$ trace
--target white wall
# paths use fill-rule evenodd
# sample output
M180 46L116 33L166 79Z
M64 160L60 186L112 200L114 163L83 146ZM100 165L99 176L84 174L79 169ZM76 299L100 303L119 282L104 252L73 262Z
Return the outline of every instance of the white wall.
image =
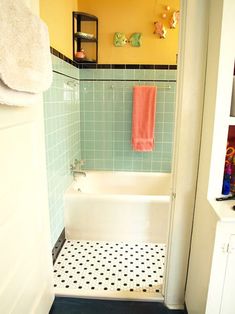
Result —
M54 297L52 283L52 264L50 248L46 177L43 120L43 105L41 100L37 105L28 108L4 106L0 104L0 145L1 149L0 158L0 245L1 252L0 265L0 314L7 314L12 313L21 314L25 313L46 314L49 310ZM38 0L27 0L28 5L36 11L38 7Z

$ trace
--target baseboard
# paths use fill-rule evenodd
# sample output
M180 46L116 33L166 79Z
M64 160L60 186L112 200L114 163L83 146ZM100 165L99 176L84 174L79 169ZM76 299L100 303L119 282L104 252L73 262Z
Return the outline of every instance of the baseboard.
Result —
M168 309L173 310L185 310L185 306L183 305L169 305L165 304Z
M60 252L65 241L65 229L63 229L59 237L52 250L52 252L53 264L54 264Z

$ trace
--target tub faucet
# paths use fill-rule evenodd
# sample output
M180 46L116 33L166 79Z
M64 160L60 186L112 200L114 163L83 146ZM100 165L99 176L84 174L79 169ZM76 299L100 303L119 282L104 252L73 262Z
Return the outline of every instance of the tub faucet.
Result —
M75 180L76 174L84 175L82 176L86 177L86 173L83 171L76 170L72 170L73 176Z

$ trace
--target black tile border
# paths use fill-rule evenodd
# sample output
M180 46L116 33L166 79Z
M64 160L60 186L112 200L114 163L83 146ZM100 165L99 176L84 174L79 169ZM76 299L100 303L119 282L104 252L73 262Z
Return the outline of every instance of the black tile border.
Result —
M76 62L67 57L61 53L57 50L52 47L50 47L50 50L51 54L52 54L57 57L70 64L78 68L79 68L79 64Z
M52 254L53 264L54 264L59 254L66 239L65 238L65 229L63 229L61 233L52 250Z
M148 69L157 70L175 70L177 69L177 65L164 65L158 64L154 65L146 64L104 64L84 63L76 63L78 62L72 60L64 55L54 48L50 46L50 52L57 57L70 64L76 67L76 68L85 69L135 69L144 70Z

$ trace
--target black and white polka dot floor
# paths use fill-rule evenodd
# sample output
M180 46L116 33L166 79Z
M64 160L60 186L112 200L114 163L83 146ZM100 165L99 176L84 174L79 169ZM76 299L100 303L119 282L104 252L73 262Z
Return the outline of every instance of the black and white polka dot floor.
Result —
M148 294L152 295L161 293L163 281L166 249L166 245L157 243L139 243L117 242L87 241L67 240L64 245L58 257L54 266L54 286L58 292L61 288L64 291L72 289L77 291L77 295L85 291L89 296L89 291L94 292L98 292L98 295L102 296L102 292L112 291L117 293L122 292L137 292L142 294L143 298Z

